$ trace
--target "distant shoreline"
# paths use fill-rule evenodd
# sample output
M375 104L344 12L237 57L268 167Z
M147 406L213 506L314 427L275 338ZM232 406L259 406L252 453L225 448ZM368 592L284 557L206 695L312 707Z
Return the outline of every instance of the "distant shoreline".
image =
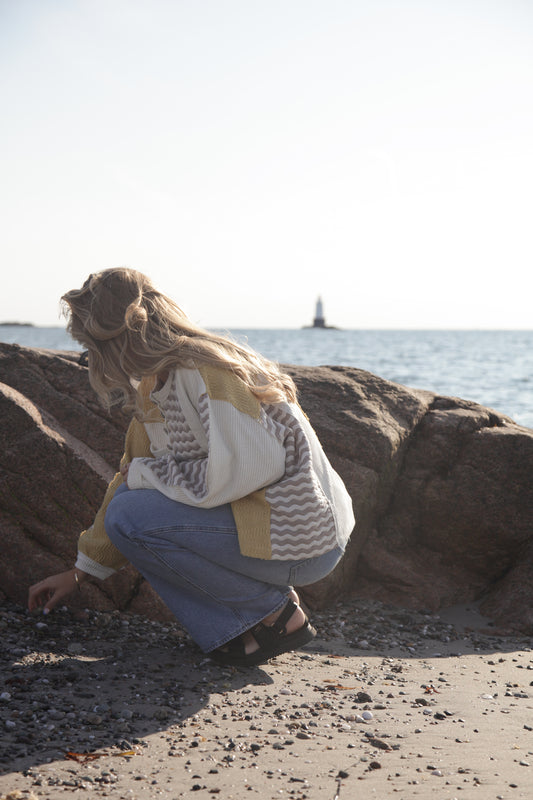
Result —
M26 322L13 322L8 321L4 322L0 322L0 327L34 327L36 326L32 323Z

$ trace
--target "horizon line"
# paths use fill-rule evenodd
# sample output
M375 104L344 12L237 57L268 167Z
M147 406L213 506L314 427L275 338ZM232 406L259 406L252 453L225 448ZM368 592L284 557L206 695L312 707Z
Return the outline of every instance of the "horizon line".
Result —
M424 331L447 332L451 331L464 332L486 332L513 331L533 332L533 326L529 327L518 326L514 327L497 327L475 326L468 327L460 326L380 326L344 327L334 326L326 328L307 326L288 327L284 326L252 326L240 325L236 326L222 325L199 325L207 330L220 332L225 331L231 332L246 331L288 331L292 332L301 331L321 331L336 332L381 331L407 331L411 332ZM0 327L8 327L44 329L62 329L66 332L66 325L46 324L41 324L30 322L0 321Z

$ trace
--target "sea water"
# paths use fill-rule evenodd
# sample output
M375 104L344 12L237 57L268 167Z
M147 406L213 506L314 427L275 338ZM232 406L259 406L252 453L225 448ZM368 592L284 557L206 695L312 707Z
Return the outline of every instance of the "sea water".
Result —
M410 387L425 389L441 394L475 401L509 416L519 424L533 428L533 331L443 331L295 329L235 329L227 332L240 341L245 342L266 356L283 364L354 366ZM77 350L81 349L70 338L64 328L44 328L27 326L0 326L0 341L17 343L25 346Z

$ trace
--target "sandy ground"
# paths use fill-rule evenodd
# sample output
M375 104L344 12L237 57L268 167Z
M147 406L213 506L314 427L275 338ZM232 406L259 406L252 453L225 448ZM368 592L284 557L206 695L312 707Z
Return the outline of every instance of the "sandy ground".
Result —
M139 798L292 798L296 800L350 800L361 797L484 800L533 797L533 654L526 639L507 637L490 628L473 608L460 608L436 615L409 612L355 600L313 617L320 637L302 651L281 656L261 667L239 670L219 667L205 657L179 628L117 614L56 612L44 621L16 607L0 607L2 670L0 678L0 798L61 798L73 792L115 800Z

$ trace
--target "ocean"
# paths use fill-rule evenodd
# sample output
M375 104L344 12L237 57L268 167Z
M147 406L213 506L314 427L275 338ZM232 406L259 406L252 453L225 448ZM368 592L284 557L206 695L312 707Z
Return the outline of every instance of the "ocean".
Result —
M257 329L235 330L227 331L239 341L244 341L267 357L285 364L354 366L410 387L430 390L439 394L473 400L509 416L519 424L533 429L533 331L385 330ZM36 347L80 350L61 327L6 326L0 326L0 341Z

